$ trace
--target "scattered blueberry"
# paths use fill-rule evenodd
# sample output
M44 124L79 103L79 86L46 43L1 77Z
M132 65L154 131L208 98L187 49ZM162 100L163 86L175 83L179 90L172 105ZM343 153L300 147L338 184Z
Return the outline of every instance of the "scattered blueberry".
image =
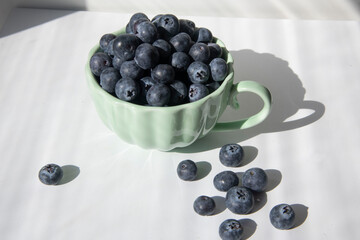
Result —
M103 52L96 52L90 59L90 68L93 74L97 76L100 76L101 72L106 68L111 67L112 63L112 61L110 57L106 54Z
M231 188L230 188L226 195L225 202L226 207L232 212L238 214L246 214L250 213L254 206L254 198L253 194L251 190L244 187L236 186Z
M221 239L224 240L239 240L242 238L243 232L243 227L240 222L240 221L233 219L228 219L224 221L223 221L220 226L219 229L219 234Z
M214 81L222 81L226 78L228 70L226 61L224 59L220 58L214 58L210 63L209 65L210 67L211 76Z
M168 104L170 100L171 92L170 88L166 85L161 83L157 83L151 87L150 88L147 92L146 99L149 105L152 106L163 106L168 105Z
M138 66L145 70L148 69L150 69L157 65L157 64L159 60L159 53L156 47L148 43L143 43L137 47L136 50L134 57L135 62L139 65Z
M238 186L239 183L239 179L235 172L229 171L224 171L219 173L214 177L213 182L213 183L216 189L220 191L226 192L231 188L235 186Z
M45 184L48 185L55 185L59 183L63 176L63 171L61 167L55 164L48 164L46 165L40 169L38 176L40 181Z
M295 213L291 206L287 204L280 204L273 207L270 212L270 219L271 223L275 228L283 230L292 228L294 226L295 220Z
M120 69L120 73L123 78L127 77L136 80L140 79L143 75L144 74L144 70L138 66L134 60L128 60L130 61L126 61L121 65Z
M216 207L215 201L210 197L206 196L200 196L194 201L193 206L193 207L196 213L203 216L209 216L213 214Z
M125 101L130 102L134 101L136 99L140 92L140 88L136 81L130 78L122 78L116 83L115 88L115 93L118 98Z
M110 93L114 93L115 91L115 86L117 82L121 77L119 71L116 69L112 67L111 67L104 69L100 75L100 86L106 91Z
M223 148L220 149L219 156L220 161L224 166L231 167L238 167L241 163L243 159L244 153L243 154L243 149L239 144L233 143L231 144L227 144L221 147Z
M194 102L199 100L205 97L209 94L209 90L208 89L205 85L198 83L194 83L189 86L189 91L188 95L189 99L190 102Z
M191 160L187 159L189 160L184 160L179 163L177 169L177 173L180 179L187 181L192 181L196 179L197 175L197 167L195 163Z
M261 192L264 191L267 185L268 179L266 173L263 169L259 168L252 168L245 171L245 172L242 177L242 185L252 190L257 192Z

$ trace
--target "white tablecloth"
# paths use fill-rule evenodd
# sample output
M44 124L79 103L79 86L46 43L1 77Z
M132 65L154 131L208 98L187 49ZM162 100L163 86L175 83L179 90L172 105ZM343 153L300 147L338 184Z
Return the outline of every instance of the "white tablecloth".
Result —
M262 124L247 130L211 134L187 148L166 152L147 150L125 143L106 128L98 117L87 90L84 68L89 50L103 34L117 30L126 24L130 15L113 13L79 12L29 9L15 9L10 15L0 35L0 218L0 239L165 239L218 239L218 228L221 222L229 218L241 219L245 229L245 239L360 239L358 206L360 195L359 152L360 115L357 104L360 100L360 40L359 21L303 21L227 18L189 17L199 26L206 26L227 45L235 60L236 81L251 79L259 82L269 88L275 100L271 114ZM224 208L224 193L217 191L212 182L214 176L222 170L232 170L240 174L252 167L262 167L268 174L270 182L266 193L256 195L257 202L254 211L247 215L237 215ZM272 207L280 203L292 204L297 214L296 228L286 231L277 230L270 223L268 215ZM218 153L221 146L232 141L241 144L245 150L245 163L240 168L226 168L219 162ZM46 186L40 182L37 175L40 168L50 161L64 167L66 177L59 186ZM239 97L242 111L227 110L221 119L229 120L253 114L262 106L260 100L250 93ZM193 159L200 168L200 179L193 182L180 181L176 173L177 164L184 159ZM214 196L218 207L214 216L201 217L192 210L193 200L200 195Z

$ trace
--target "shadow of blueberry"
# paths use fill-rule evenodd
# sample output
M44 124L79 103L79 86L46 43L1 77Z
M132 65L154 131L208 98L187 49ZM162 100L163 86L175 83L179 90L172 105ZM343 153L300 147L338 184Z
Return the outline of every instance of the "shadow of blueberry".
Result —
M212 168L211 164L209 162L203 161L199 161L201 162L196 162L197 170L197 178L196 176L195 181L198 180L205 178L210 172Z
M72 165L65 165L61 167L63 171L63 176L59 183L56 185L61 185L66 184L72 181L80 174L80 171L79 167Z
M241 239L244 240L248 239L255 233L257 226L256 222L251 219L247 218L243 219L238 220L243 227L243 235Z
M216 206L215 210L213 214L214 215L216 215L222 212L226 209L225 200L225 198L221 196L214 196L212 197L215 202Z
M295 228L303 224L305 221L308 215L308 207L305 206L301 204L293 204L289 206L291 206L295 213L295 222L293 227L291 228Z
M244 153L244 157L239 167L242 167L250 163L257 157L258 153L258 149L252 146L242 146Z
M244 172L236 172L237 177L239 178L239 182L238 186L242 186L242 178L244 174Z
M268 182L266 187L265 190L267 192L272 190L279 185L282 179L282 175L280 171L275 169L267 169L269 170L265 170L266 174L268 178Z
M253 213L258 211L262 208L264 207L267 202L267 194L264 192L257 192L253 191L254 199L254 206L250 213Z

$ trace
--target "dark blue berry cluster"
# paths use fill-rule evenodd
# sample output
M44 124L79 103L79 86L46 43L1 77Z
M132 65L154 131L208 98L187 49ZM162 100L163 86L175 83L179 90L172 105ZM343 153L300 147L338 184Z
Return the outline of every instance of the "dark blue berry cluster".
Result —
M223 57L223 49L216 43L211 31L203 27L197 27L193 21L186 19L178 19L174 14L160 14L150 19L143 13L137 13L132 15L123 33L118 36L112 33L103 34L99 42L100 49L91 57L89 62L91 71L98 80L100 85L104 90L122 100L138 104L152 106L172 106L196 101L208 95L219 87L228 74L228 66L226 61Z

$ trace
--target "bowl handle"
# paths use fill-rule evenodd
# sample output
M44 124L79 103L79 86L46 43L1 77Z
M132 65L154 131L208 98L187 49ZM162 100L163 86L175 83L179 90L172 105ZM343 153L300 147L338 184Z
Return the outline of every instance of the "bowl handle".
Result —
M271 95L268 89L262 85L256 82L252 81L242 81L238 83L233 84L230 95L229 101L229 105L235 109L239 109L239 104L237 100L237 94L244 92L249 92L257 94L264 102L263 108L259 112L254 115L247 118L235 121L229 122L224 122L216 123L213 129L215 131L223 131L249 128L258 124L262 122L269 114L271 109L272 99Z

